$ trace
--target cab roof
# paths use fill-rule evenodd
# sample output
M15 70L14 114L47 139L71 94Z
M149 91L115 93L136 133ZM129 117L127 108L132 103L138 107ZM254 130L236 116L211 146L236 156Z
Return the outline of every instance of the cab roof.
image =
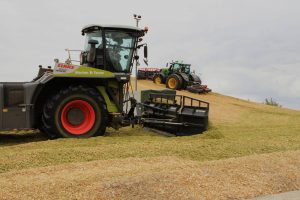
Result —
M192 65L190 64L177 61L174 62L173 60L171 63L170 61L170 64L174 64L187 65Z
M91 30L97 30L102 28L106 29L104 28L111 29L121 29L137 31L143 31L143 29L136 27L132 26L118 25L103 25L93 24L89 24L91 25L84 26L82 29L82 34L83 34L88 31Z

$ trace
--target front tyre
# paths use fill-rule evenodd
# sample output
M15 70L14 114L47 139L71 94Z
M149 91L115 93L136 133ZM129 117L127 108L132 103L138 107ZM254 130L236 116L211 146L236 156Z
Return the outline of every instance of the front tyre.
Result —
M60 91L58 93L48 100L44 107L43 111L42 120L47 131L54 133L59 137L76 138L86 138L91 137L97 135L103 135L105 131L107 119L107 110L105 105L101 97L98 92L91 88L81 85L77 86L71 86Z

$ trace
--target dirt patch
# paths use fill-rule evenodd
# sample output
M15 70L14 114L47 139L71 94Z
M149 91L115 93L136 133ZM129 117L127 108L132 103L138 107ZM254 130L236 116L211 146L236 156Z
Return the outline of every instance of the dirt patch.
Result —
M300 151L290 151L290 152L248 156L239 158L232 158L224 160L205 162L201 163L193 161L170 157L138 158L116 159L111 160L69 164L56 166L16 171L0 174L0 199L240 199L249 198L262 195L300 189Z

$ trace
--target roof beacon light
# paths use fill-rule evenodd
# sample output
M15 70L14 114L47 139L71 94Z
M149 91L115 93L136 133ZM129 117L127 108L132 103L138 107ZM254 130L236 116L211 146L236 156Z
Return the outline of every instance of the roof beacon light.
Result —
M147 33L149 29L147 25L144 29L144 33L145 31Z

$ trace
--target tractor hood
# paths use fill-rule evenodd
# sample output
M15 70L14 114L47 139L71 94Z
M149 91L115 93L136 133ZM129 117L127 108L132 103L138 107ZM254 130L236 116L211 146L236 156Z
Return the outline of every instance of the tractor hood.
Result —
M115 74L111 72L105 70L93 68L92 67L76 65L63 63L56 63L53 72L54 76L73 77L78 77L101 78L111 78L115 77Z

